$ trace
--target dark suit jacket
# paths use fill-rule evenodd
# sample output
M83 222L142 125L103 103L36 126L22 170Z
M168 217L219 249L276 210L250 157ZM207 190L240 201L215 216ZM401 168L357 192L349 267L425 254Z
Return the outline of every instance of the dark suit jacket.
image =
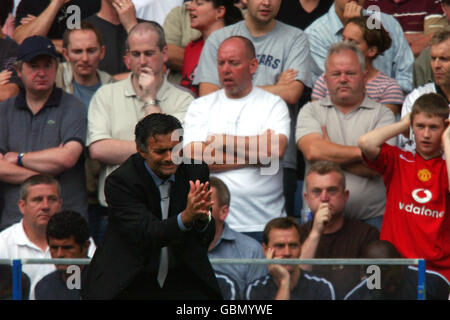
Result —
M134 154L106 179L105 190L106 200L109 206L109 223L103 241L97 249L85 278L83 279L81 295L83 299L112 299L128 286L139 273L143 271L156 274L159 266L160 251L162 247L169 245L177 261L185 270L189 270L208 286L208 295L213 299L221 299L220 291L207 255L207 249L214 236L214 224L213 219L204 233L193 229L184 233L178 228L177 215L185 209L189 190L189 180L209 181L209 171L206 164L181 164L175 174L175 182L172 186L170 196L169 214L166 220L161 221L160 193L151 176L144 166L144 159L138 154Z

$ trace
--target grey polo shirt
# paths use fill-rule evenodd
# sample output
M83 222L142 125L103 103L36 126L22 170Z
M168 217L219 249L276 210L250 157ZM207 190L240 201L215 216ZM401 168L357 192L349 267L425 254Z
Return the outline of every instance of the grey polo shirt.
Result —
M324 99L308 103L300 111L297 119L296 136L297 143L303 137L312 133L317 133L322 134L321 126L326 126L328 135L332 143L348 146L357 146L357 141L360 136L376 128L390 124L395 123L395 117L391 110L378 103L371 100L366 95L360 106L345 115L334 106L329 97ZM349 199L346 205L345 214L351 218L361 220L382 216L384 212L385 200L385 188L381 176L370 179L345 172L346 182L346 186L349 191ZM389 143L395 146L395 139L391 139ZM309 163L306 163L305 173L309 170ZM304 202L304 210L308 210L305 200Z
M17 96L0 103L0 151L3 155L9 152L25 152L38 151L63 145L70 141L78 141L83 147L86 139L87 121L86 109L80 101L72 95L64 92L60 89L55 87L47 102L37 114L33 115L26 102L24 88ZM63 209L74 210L87 217L87 196L83 160L81 156L76 165L68 170L60 174L57 178L61 186L63 203ZM3 206L0 224L0 230L19 221L22 217L17 205L19 198L20 185L15 185L1 182Z
M224 228L220 237L212 250L208 252L209 259L229 259L233 258L240 259L265 259L261 244L254 239L232 229L225 223ZM239 292L242 296L246 286L253 281L262 277L268 273L267 265L247 264L213 264L213 269L227 275L236 280Z

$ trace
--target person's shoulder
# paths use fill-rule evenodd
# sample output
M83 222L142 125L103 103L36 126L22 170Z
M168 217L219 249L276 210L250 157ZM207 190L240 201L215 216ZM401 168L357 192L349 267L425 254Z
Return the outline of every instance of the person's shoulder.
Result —
M57 279L58 281L60 276L61 278L60 271L56 270L46 275L42 278L40 279L36 285L36 288L40 287L41 288L44 286L48 285L52 285Z
M361 108L361 112L370 113L371 113L375 116L377 120L389 118L394 122L395 122L395 116L390 109L366 95L366 96L361 104L363 106L367 108Z
M271 291L276 289L273 280L272 276L268 273L264 276L250 282L246 285L243 294L245 299L248 300L257 299L261 299L261 296L264 296L267 291Z
M261 277L250 282L249 283L247 286L246 292L249 289L256 287L262 286L266 286L268 282L272 279L272 277L269 273Z
M381 22L384 28L390 33L396 32L396 35L400 33L401 32L403 36L403 29L397 19L393 16L392 15L381 12L379 12L381 20ZM393 42L398 41L399 41L403 38L404 41L406 41L405 37L391 36Z
M448 288L450 287L450 282L440 273L439 272L428 269L426 269L425 272L426 277L427 285L432 283L435 285L441 285ZM417 275L419 271L417 266L408 266L408 271L411 275L412 278L416 281L417 281Z
M213 41L219 44L224 40L229 37L233 35L241 35L243 29L241 28L246 28L245 24L245 20L243 20L238 22L220 29L216 30L215 31L211 33L206 42L208 43L209 42Z
M344 296L343 300L360 300L364 294L368 291L367 283L368 279L364 279L353 288Z
M378 229L375 227L369 224L359 220L354 219L346 218L344 223L345 223L348 228L352 230L351 234L355 235L359 234L360 235L367 235L374 234L378 235L379 233Z
M255 98L267 100L274 104L281 103L285 104L284 100L278 95L272 93L259 87L255 86L254 85L252 92L250 93L252 96L252 98Z
M143 171L137 168L145 168L144 164L144 160L137 152L128 158L119 166L107 176L106 180L120 180L133 181L137 178L141 179L143 175L139 174Z
M11 108L14 108L15 104L15 102L17 98L20 93L7 99L2 101L0 101L0 112L5 111L6 111Z
M112 75L105 71L98 69L97 68L97 72L98 74L100 79L101 85L100 87L107 84L111 84L115 82L115 81Z
M317 275L312 272L302 270L301 273L301 277L299 281L304 281L306 286L310 288L311 290L318 289L320 289L319 288L325 292L329 292L331 301L335 299L335 295L334 288L331 282L325 278L321 277Z
M6 228L0 232L0 241L8 241L8 239L15 238L20 230L21 226L21 222L18 222Z
M214 270L215 275L218 282L219 287L221 290L223 297L224 295L224 300L235 300L240 299L238 288L238 283L233 277L228 274L226 274L216 270Z
M294 36L292 35L301 36L305 36L306 38L305 32L299 28L289 25L279 20L276 20L276 30L283 33L283 34L287 34L290 37Z
M219 89L208 94L198 97L194 99L191 105L200 105L209 109L212 105L212 103L216 101L218 99L228 99L224 93L224 89Z
M66 108L72 108L76 107L77 108L81 108L84 112L85 110L85 109L84 105L79 98L72 94L67 92L60 88L57 88L57 90L61 90L61 100L60 105Z
M436 87L434 82L430 82L414 89L407 95L407 98L417 98L422 95L426 93L435 93L436 91Z
M94 15L91 15L85 18L83 21L86 21L91 23L95 25L96 24L98 24L106 22L106 20L100 18L97 14L92 14Z
M113 98L113 94L115 93L124 94L125 91L129 84L127 83L130 81L128 76L127 78L117 81L115 81L103 84L98 88L94 94L94 96L100 96L104 98L109 98L109 99Z
M319 28L321 28L328 23L330 19L329 15L329 11L328 11L313 21L305 30L306 34L307 33L310 31L316 30Z
M233 234L236 240L236 242L239 246L240 247L244 248L246 253L252 253L250 252L261 251L262 253L262 247L260 243L255 239L251 237L240 232L236 231L230 227L228 227L229 232Z
M393 78L380 71L373 80L376 83L382 83L395 84L399 86L398 82Z
M177 84L171 83L169 81L165 80L168 90L167 89L167 94L171 96L176 96L179 98L194 100L194 97L192 91L182 86Z
M325 98L313 101L310 101L305 104L300 110L300 112L306 112L306 111L315 113L316 112L324 111L327 107L328 106L333 106L333 105L329 97L325 97Z

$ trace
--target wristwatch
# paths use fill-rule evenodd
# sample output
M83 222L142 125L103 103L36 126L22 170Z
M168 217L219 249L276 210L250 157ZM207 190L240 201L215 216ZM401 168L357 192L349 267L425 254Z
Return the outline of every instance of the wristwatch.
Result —
M25 154L26 153L21 152L23 153L19 153L17 159L17 163L18 165L23 167L22 159Z
M143 108L150 106L159 106L159 100L155 99L151 99L149 100L144 102Z

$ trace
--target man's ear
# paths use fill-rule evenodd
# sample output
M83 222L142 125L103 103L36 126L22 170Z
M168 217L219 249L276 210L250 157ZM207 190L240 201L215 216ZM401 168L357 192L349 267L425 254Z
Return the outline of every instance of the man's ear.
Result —
M106 47L107 46L103 45L101 46L100 47L100 61L103 60L106 53Z
M24 212L24 206L25 208L26 201L22 199L21 198L18 202L18 207L22 214L23 216Z
M141 157L145 158L144 156L147 152L144 151L136 145L136 149L137 151L141 156Z
M169 59L168 51L168 47L167 45L163 47L162 52L164 56L164 63L167 63Z
M254 59L251 59L250 64L250 72L252 75L256 73L258 66L258 60L256 58L252 58Z
M227 205L225 205L220 208L220 212L219 216L222 221L226 221L225 220L228 215L229 211L229 206Z
M349 198L349 190L345 190L344 193L345 201L347 202Z
M68 57L68 52L67 48L62 48L62 53L66 61L70 62L69 55Z
M263 242L262 245L263 252L265 256L267 256L267 252L268 248L267 244Z
M130 67L130 53L128 49L127 48L125 56L123 57L125 65L126 65L127 69L127 70L131 70Z

